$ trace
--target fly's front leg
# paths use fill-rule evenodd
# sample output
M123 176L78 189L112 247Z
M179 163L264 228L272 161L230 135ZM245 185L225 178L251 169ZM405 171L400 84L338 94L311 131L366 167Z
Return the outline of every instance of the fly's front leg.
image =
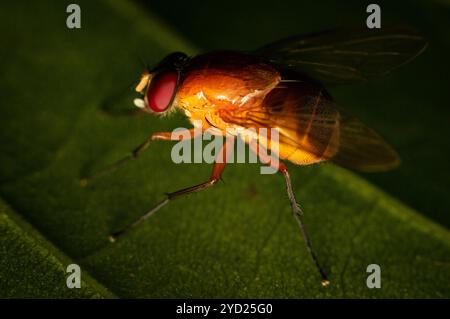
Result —
M257 154L260 159L265 163L267 163L274 168L281 172L285 179L286 189L291 206L292 212L297 222L309 254L313 260L320 275L322 280L321 282L323 286L328 286L330 282L326 273L323 269L312 247L311 241L308 234L305 224L302 211L299 205L296 200L287 166L282 162L269 155L265 152L261 151L262 146L255 143L249 143L250 149Z
M121 159L100 171L88 177L82 178L80 181L81 186L86 186L88 183L97 178L107 174L113 172L125 164L133 160L138 158L149 146L151 142L157 140L174 141L178 141L186 139L190 139L194 138L200 134L202 130L194 129L189 129L187 134L179 134L173 136L172 132L158 132L154 133L148 137L145 141L131 152L125 157Z
M232 146L234 142L234 138L227 138L226 143L222 147L216 157L216 159L211 176L207 181L200 184L189 187L170 193L168 193L166 198L156 205L149 211L134 222L130 224L123 229L109 236L109 240L114 243L118 238L122 236L130 230L134 228L140 224L172 200L187 195L206 189L214 185L219 181L224 170L230 154L231 152L229 151Z

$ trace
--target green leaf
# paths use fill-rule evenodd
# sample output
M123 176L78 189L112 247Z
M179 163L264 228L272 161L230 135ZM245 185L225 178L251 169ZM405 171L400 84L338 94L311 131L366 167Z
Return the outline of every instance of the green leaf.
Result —
M66 285L67 274L66 267L74 262L65 256L35 230L12 211L4 202L0 200L0 231L2 238L0 249L0 280L1 286L0 297L27 298L33 297L46 298L91 298L114 297L112 293L93 279L90 275L82 272L82 278L81 289L68 289Z
M171 143L156 143L138 160L84 188L79 185L79 176L100 168L120 158L154 131L168 130L189 124L179 114L165 119L149 116L130 118L109 116L100 111L101 105L136 79L140 72L139 55L151 64L170 52L181 49L189 53L198 52L152 15L127 2L110 1L79 1L82 11L82 29L69 31L65 25L67 1L29 3L26 8L15 2L3 3L0 12L0 26L9 49L0 51L2 74L0 85L2 99L0 125L0 194L10 208L0 204L0 297L11 297L274 297L450 297L450 233L349 171L330 165L307 167L290 167L296 193L305 212L305 218L315 249L331 278L331 286L324 288L303 243L289 207L282 178L277 175L260 175L258 165L230 165L224 175L225 181L211 189L171 203L137 229L115 244L107 242L107 236L135 219L163 197L165 192L192 185L207 179L212 167L203 164L177 165L170 160ZM65 265L75 263L81 265L84 289L72 291L66 288ZM376 263L381 266L382 289L367 289L367 265Z

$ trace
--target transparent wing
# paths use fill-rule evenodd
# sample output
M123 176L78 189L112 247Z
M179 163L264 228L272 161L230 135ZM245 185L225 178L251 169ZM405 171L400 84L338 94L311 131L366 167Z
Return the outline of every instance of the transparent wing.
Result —
M386 75L398 67L407 63L423 52L428 44L422 35L408 28L394 27L384 27L380 29L346 29L334 30L303 36L296 36L273 43L254 51L254 53L261 56L274 63L296 71L304 73L325 84L344 84L363 81L373 78Z
M317 90L315 95L302 95L293 91L292 95L281 89L275 89L265 99L263 105L246 108L239 108L229 112L223 118L228 122L248 128L278 128L279 133L280 157L285 158L297 164L308 164L324 160L330 160L342 166L366 172L383 171L394 168L399 165L400 161L398 154L381 136L354 117L349 115L338 109L337 105L331 99L324 90Z
M338 151L331 160L339 165L357 170L367 172L387 171L396 168L400 163L400 158L398 154L379 134L356 118L340 111L340 127Z

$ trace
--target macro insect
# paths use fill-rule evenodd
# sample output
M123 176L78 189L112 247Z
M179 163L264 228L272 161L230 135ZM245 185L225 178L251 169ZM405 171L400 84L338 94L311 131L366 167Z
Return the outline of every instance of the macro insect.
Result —
M297 36L273 43L251 52L217 51L191 57L179 52L170 54L152 69L145 70L135 88L144 98L135 100L136 106L151 114L166 114L175 108L184 113L192 123L200 121L202 129L214 128L218 135L227 135L227 128L274 128L280 133L277 145L279 158L298 165L307 165L329 161L348 168L368 172L385 171L396 167L400 162L398 154L380 135L357 119L339 108L324 86L354 83L385 75L419 55L428 45L420 34L407 28L384 28L375 30L363 29L334 30L303 36ZM111 235L109 240L113 241L136 226L174 199L209 188L218 182L225 167L228 143L225 143L217 156L218 160L213 167L212 175L206 182L169 193L166 198L137 220L122 230ZM297 221L308 251L318 270L324 287L330 282L313 249L304 223L303 214L296 200L287 166L281 160L277 168L284 178L293 215ZM173 140L171 132L155 132L126 157L97 173L82 180L83 184L109 172L138 157L154 140ZM272 149L274 145L262 138L258 146L251 149L270 164L272 155L263 155L259 148Z

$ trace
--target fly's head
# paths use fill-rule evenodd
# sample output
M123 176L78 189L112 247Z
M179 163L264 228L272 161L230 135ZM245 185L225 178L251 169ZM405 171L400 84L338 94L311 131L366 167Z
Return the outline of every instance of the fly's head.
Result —
M143 100L142 98L134 100L134 104L138 107L150 113L160 114L167 114L173 107L174 101L181 82L183 71L189 61L189 57L185 54L180 52L175 52L165 57L157 66L150 70L147 70L142 74L139 82L135 89L139 93L143 94Z

